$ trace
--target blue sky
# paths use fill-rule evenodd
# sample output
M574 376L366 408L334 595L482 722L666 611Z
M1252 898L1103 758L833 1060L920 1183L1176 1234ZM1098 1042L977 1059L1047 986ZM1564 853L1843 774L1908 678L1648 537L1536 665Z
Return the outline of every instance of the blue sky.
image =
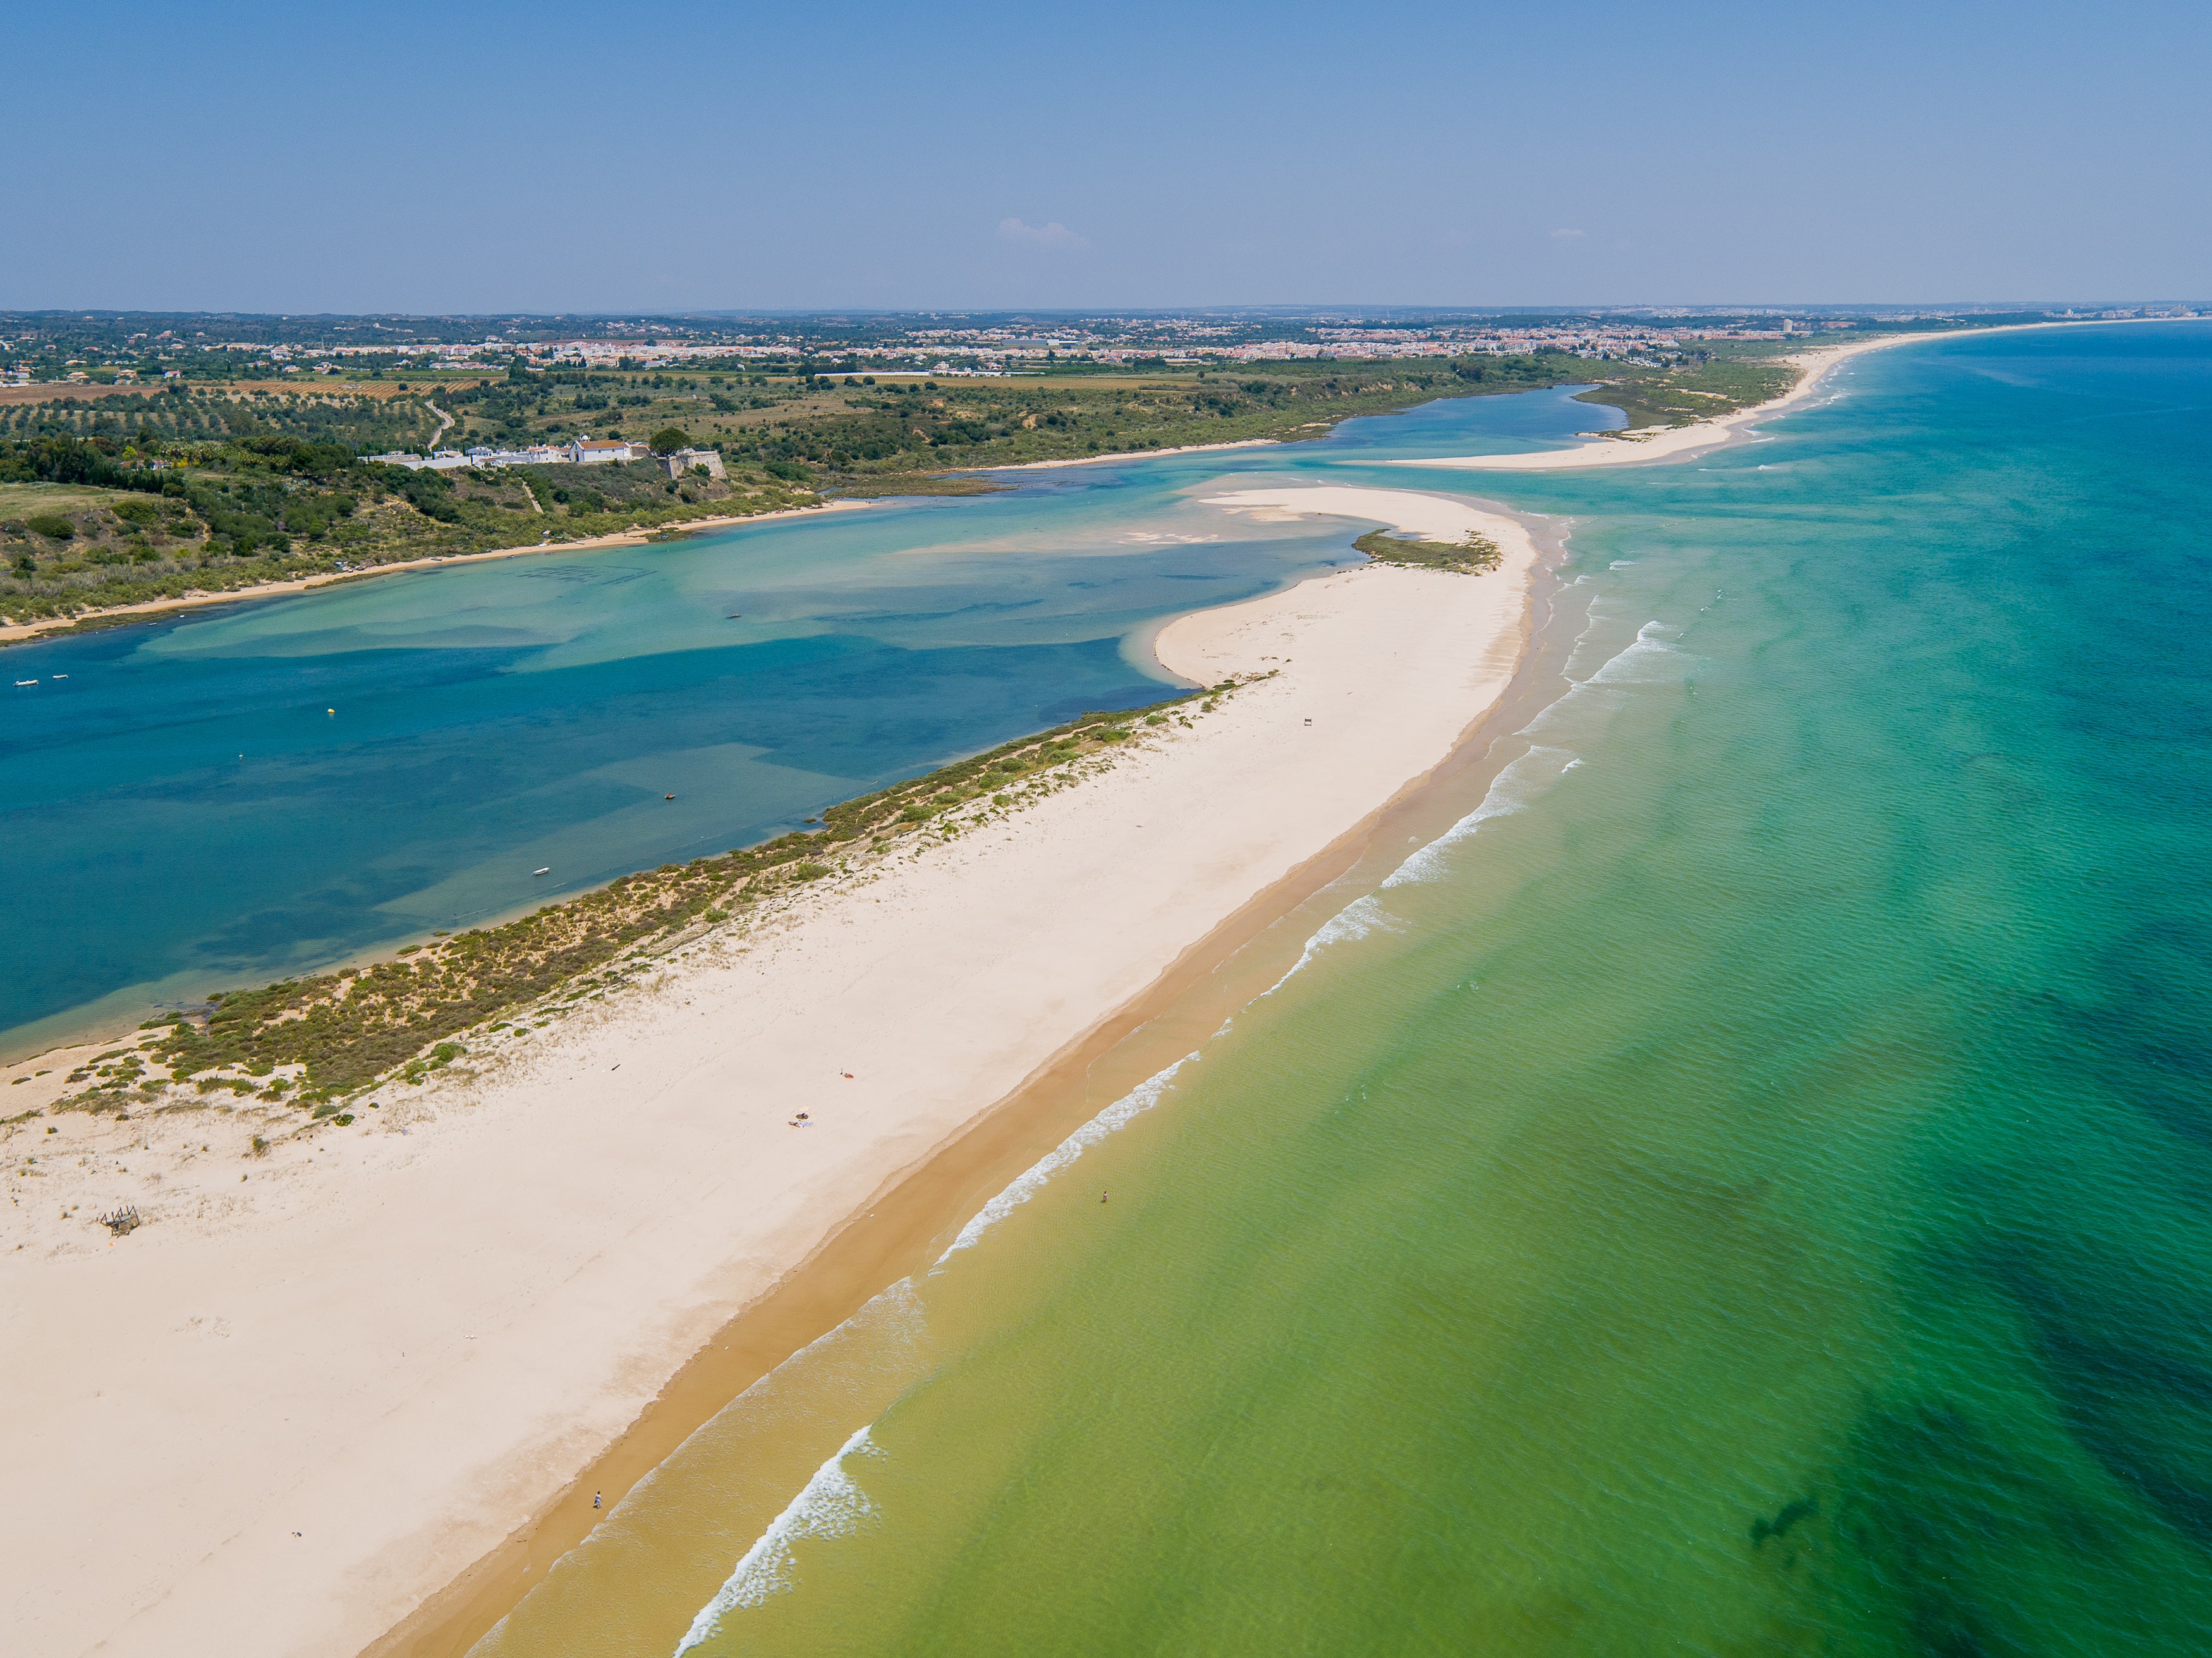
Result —
M2203 4L1573 4L633 5L629 4L9 6L9 84L0 127L0 305L295 311L1068 307L1362 302L1446 305L2212 297L2212 9Z

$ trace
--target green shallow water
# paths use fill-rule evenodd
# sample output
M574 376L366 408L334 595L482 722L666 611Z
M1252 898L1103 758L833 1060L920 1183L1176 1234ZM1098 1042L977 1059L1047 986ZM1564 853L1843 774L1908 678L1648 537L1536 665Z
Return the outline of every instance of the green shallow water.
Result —
M1574 519L1571 553L1521 732L1502 739L1446 834L1370 860L1255 947L1246 969L1297 969L1108 1114L971 1224L942 1260L741 1397L619 1506L479 1649L482 1654L1282 1653L2101 1655L2212 1648L2212 1040L2207 774L2212 330L2176 325L1950 340L1859 359L1824 402L1721 459L1577 479L1343 471L1358 481L1480 489Z

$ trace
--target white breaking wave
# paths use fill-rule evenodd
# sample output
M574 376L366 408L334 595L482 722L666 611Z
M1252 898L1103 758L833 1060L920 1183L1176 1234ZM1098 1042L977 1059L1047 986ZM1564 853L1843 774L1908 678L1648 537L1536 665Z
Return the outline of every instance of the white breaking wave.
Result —
M1633 641L1544 708L1518 734L1531 739L1531 749L1502 769L1477 807L1442 835L1413 854L1381 884L1383 890L1440 878L1451 848L1476 834L1485 822L1523 810L1567 772L1587 762L1573 749L1543 738L1568 736L1577 701L1596 698L1601 706L1620 704L1623 686L1669 683L1680 677L1680 670L1659 667L1660 659L1681 655L1676 646L1683 629L1653 620L1642 624ZM1576 645L1577 653L1599 623L1595 616Z
M1374 895L1358 899L1334 915L1306 941L1299 959L1258 1000L1272 995L1311 962L1321 950L1337 942L1364 938L1378 930L1396 932L1404 931L1404 925L1387 911Z
M987 1203L965 1225L932 1268L941 1268L953 1254L976 1243L983 1235L1013 1210L1030 1200L1056 1174L1076 1161L1088 1149L1156 1104L1182 1066L1201 1058L1195 1050L1158 1072L1085 1123Z
M1385 890L1440 878L1450 848L1476 834L1485 822L1523 810L1579 759L1571 750L1537 744L1500 771L1479 805L1441 835L1410 856L1381 884Z
M1589 671L1589 659L1608 650L1608 642L1601 635L1614 635L1631 613L1614 594L1601 591L1591 598L1584 612L1583 625L1576 635L1562 670L1563 676L1571 683L1578 683ZM1577 580L1581 582L1592 582L1595 579L1586 573Z
M1671 672L1656 674L1646 671L1657 658L1680 655L1676 644L1684 630L1653 619L1640 628L1634 641L1606 663L1583 683L1595 684L1647 683L1664 683L1678 676Z
M1589 739L1595 733L1592 720L1601 721L1626 705L1632 687L1680 683L1686 659L1675 643L1684 630L1654 620L1644 623L1630 642L1584 677L1573 677L1574 659L1569 665L1570 689L1538 713L1519 734L1540 743L1569 744Z
M724 1615L757 1606L773 1594L787 1591L797 1585L791 1546L802 1540L827 1540L851 1536L878 1511L842 1466L848 1457L884 1455L870 1440L871 1424L860 1429L830 1458L742 1558L721 1588L697 1614L674 1651L677 1658L716 1635Z

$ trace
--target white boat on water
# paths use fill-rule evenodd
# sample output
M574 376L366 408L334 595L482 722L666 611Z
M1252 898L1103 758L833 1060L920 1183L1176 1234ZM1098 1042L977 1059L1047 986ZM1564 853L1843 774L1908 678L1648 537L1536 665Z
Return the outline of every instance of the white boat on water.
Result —
M33 685L40 682L36 678L18 680L15 683L19 687Z
M532 872L533 878L541 877L550 872L550 866L544 866Z

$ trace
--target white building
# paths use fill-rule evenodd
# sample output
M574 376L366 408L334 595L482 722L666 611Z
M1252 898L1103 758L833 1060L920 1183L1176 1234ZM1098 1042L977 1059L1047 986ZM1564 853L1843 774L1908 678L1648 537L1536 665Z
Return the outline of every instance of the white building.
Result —
M627 461L644 458L647 452L645 446L618 440L595 440L586 438L573 439L565 447L563 457L569 464L582 465Z

